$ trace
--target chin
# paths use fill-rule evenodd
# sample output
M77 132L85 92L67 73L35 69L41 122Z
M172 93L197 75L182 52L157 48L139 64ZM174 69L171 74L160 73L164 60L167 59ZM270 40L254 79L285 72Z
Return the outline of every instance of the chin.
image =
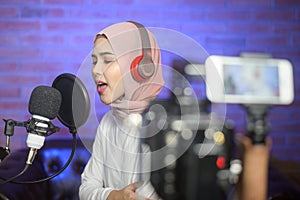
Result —
M110 102L106 102L102 101L102 103L106 105L110 105L112 103Z
M101 100L102 103L106 105L109 105L113 102L109 101L105 101Z
M100 96L100 99L103 104L108 105L112 103L111 99L108 99Z
M123 95L119 97L107 98L107 96L100 96L100 98L101 102L107 105L109 105L118 100L123 100L121 99L125 96Z

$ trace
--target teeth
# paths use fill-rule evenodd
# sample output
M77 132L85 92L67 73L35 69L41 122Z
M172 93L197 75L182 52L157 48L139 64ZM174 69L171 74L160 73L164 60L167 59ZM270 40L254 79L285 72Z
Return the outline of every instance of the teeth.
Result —
M107 84L103 83L99 83L98 86L101 88L106 87Z

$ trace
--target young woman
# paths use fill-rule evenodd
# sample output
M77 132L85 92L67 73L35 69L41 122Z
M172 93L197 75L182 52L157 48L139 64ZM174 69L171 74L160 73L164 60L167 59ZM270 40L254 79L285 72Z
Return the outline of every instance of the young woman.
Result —
M141 120L141 114L160 91L164 83L161 67L160 51L153 35L141 25L135 22L121 22L108 27L96 35L94 42L94 48L92 54L93 64L92 73L98 93L102 102L110 106L111 110L103 116L97 131L93 146L93 151L90 159L86 166L82 176L82 183L80 187L79 195L81 199L95 199L99 200L114 199L159 199L149 180L151 174L142 172L147 170L141 169L142 164L141 151L146 152L148 148L140 148L140 131L139 127Z

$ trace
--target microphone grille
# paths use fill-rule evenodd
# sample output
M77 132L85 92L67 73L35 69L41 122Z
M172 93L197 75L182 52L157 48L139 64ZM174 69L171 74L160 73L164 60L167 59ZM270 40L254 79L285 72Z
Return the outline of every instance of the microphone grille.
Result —
M29 112L33 115L37 115L48 118L49 119L54 119L58 114L61 104L62 99L61 94L58 90L52 87L46 86L37 86L32 92L29 103Z

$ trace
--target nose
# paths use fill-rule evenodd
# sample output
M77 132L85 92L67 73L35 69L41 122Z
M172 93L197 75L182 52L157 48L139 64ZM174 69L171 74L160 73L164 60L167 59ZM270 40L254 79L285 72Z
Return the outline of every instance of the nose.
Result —
M101 66L102 65L98 63L92 67L92 73L94 77L98 76L102 76L104 71L103 68L105 67Z

